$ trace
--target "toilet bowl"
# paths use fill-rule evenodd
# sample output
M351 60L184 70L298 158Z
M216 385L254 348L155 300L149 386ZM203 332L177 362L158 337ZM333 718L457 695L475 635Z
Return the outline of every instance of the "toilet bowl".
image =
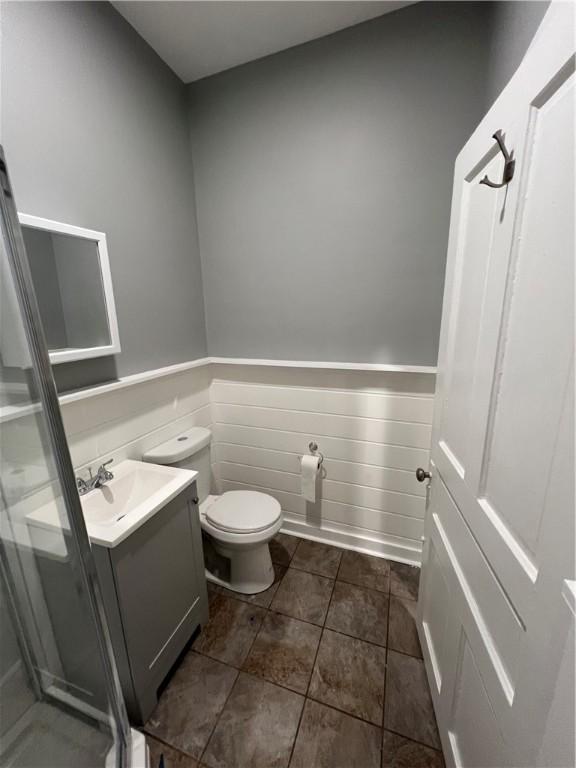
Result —
M210 495L210 451L211 431L205 428L196 427L146 452L143 457L144 461L195 470L199 473L197 480L200 519L204 542L206 577L210 581L231 590L246 594L253 594L266 590L275 581L268 543L280 529L283 521L280 504L272 496L260 492L241 490L228 491L220 495Z
M223 578L208 570L207 575L210 580L233 590L247 594L253 594L267 589L274 582L274 573L268 543L282 527L282 515L280 505L274 498L264 493L248 491L229 491L220 496L210 496L200 505L201 525L204 532L210 537L215 551L229 561L229 573L227 578Z

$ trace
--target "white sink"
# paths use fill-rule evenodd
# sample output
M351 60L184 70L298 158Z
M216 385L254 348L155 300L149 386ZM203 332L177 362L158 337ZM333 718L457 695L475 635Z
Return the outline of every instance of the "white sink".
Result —
M125 539L197 478L198 472L131 460L125 460L112 469L114 478L101 487L93 490L80 498L88 534L91 542L112 548ZM36 526L61 529L61 525L55 504L51 503L35 511L27 516L28 523Z

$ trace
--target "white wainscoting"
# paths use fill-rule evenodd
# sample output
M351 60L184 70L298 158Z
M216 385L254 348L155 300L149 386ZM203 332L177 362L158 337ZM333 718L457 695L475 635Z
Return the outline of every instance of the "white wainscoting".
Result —
M265 491L279 499L285 514L284 531L412 563L420 563L426 489L415 480L415 467L428 466L435 378L432 374L361 371L340 371L251 366L212 365L211 406L214 437L212 447L213 469L218 491L246 488ZM315 440L325 457L317 504L307 504L300 494L300 455L307 451L310 440Z
M206 366L177 371L171 374L145 381L137 380L129 385L87 398L75 399L63 396L62 412L72 458L75 469L81 471L89 465L94 466L100 462L112 458L117 462L127 458L140 459L145 451L193 426L211 427L209 388L211 379L210 368Z
M214 491L248 488L267 491L279 500L285 513L284 531L411 563L420 563L426 489L415 481L414 468L428 466L435 376L431 373L289 367L209 363L208 359L200 364L179 366L60 398L74 468L79 471L108 459L140 458L144 451L195 425L213 428L212 454ZM325 457L317 504L307 505L300 494L300 455L307 451L310 440L315 440ZM35 417L31 412L6 424L15 435ZM23 432L21 440L14 440L8 453L18 454L18 444L30 448ZM38 444L38 472L42 467L42 446ZM13 456L16 466L23 457ZM39 477L39 486L47 481Z

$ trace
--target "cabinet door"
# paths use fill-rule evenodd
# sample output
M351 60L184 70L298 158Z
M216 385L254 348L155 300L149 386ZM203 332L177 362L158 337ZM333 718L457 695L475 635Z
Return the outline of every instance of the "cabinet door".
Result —
M193 504L184 497L178 497L111 552L118 598L135 690L140 691L159 684L196 626L201 593L205 586L198 581L195 559Z

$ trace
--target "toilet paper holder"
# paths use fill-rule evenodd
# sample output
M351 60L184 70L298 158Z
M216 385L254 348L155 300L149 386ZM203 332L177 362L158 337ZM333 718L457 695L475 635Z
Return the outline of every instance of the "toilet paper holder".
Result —
M318 467L320 468L322 466L324 459L324 455L318 450L318 445L315 441L311 441L308 446L311 454L319 457Z

